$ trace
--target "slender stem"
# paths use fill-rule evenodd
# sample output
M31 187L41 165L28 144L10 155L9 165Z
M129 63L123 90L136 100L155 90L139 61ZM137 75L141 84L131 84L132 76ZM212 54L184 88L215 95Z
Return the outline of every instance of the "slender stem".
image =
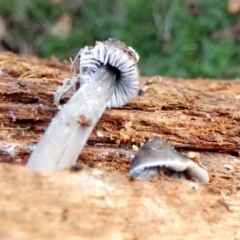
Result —
M27 167L36 171L55 171L64 169L69 167L76 163L78 157L94 127L102 115L106 107L107 103L113 94L116 86L116 76L113 70L108 66L103 66L97 70L91 79L80 88L52 120L46 131L31 155L27 164ZM80 115L89 120L88 124L81 124L78 120Z

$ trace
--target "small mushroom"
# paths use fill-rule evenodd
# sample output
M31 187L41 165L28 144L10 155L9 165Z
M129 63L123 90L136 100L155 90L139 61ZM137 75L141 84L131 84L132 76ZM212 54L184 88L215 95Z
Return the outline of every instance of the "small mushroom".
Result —
M160 173L166 174L168 176L172 178L179 179L187 179L195 181L196 180L203 183L209 183L209 176L206 170L198 164L175 150L172 146L165 142L157 139L153 139L149 141L143 146L139 149L132 161L129 172L128 177L135 177L141 179L153 179L158 177Z
M110 107L118 107L125 104L137 95L139 86L138 78L139 74L137 64L139 57L135 51L118 40L110 39L104 42L97 42L94 47L86 47L79 52L80 81L82 85L65 105L52 120L42 138L39 142L28 160L27 167L36 171L55 171L64 169L70 167L75 164L79 154L86 143L94 127L99 120L107 106ZM90 124L79 124L79 118L82 123L82 115Z

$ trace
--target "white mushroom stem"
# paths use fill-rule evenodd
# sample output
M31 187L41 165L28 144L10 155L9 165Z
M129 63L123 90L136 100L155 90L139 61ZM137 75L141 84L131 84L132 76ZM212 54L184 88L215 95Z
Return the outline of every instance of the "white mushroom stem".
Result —
M106 65L99 68L88 82L85 83L73 96L58 113L52 120L42 138L36 146L27 164L27 167L35 171L55 171L67 168L75 164L79 155L94 127L102 115L106 107L109 100L113 95L116 85L116 77L114 69ZM88 124L81 124L78 120L80 116L83 116L90 121Z

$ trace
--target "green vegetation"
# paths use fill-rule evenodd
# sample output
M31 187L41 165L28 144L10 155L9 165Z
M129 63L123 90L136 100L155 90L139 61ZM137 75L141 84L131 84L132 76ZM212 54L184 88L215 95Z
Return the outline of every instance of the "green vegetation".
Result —
M30 53L43 57L49 57L53 55L63 60L73 58L82 46L93 44L97 40L104 40L110 37L119 39L136 49L141 58L140 67L142 75L160 75L193 78L203 77L210 78L238 78L240 74L240 47L238 42L240 38L234 28L238 20L238 16L229 14L227 8L227 1L211 0L196 1L192 0L155 0L151 1L141 0L123 0L119 1L105 0L34 0L0 0L0 16L5 20L7 28L7 35L6 40L14 47L21 49L23 42L32 52ZM64 39L51 35L51 28L63 13L72 17L72 32Z

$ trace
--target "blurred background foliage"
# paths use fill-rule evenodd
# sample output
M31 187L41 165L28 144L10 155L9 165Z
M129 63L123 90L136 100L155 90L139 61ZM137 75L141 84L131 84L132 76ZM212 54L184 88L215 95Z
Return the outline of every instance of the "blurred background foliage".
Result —
M48 58L54 55L62 60L74 58L81 47L94 44L95 40L105 40L110 37L119 39L137 50L140 56L140 67L142 75L158 75L191 78L205 77L210 78L239 78L240 74L240 19L238 13L240 9L240 0L201 0L121 0L117 1L105 0L0 0L0 51L10 50L21 54L36 55L40 57Z

